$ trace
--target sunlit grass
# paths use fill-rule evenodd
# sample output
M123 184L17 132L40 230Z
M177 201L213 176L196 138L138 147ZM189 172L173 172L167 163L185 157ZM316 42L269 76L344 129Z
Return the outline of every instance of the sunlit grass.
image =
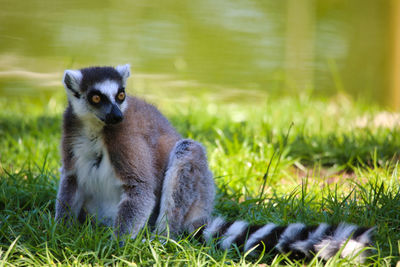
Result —
M271 222L285 224L298 221L311 224L324 222L336 224L342 221L368 226L376 226L375 241L376 250L369 262L381 265L390 265L399 260L400 220L400 203L398 153L400 145L399 130L400 122L392 121L381 128L374 120L380 112L379 108L352 102L343 97L326 100L314 100L307 97L294 98L270 99L259 105L217 104L206 99L193 99L178 106L171 101L160 102L160 107L183 136L199 140L206 146L210 163L218 188L216 212L233 219L246 219L253 223ZM0 102L0 264L27 265L50 265L55 264L78 265L85 264L141 266L146 265L232 265L249 266L264 263L275 265L288 263L284 256L273 257L266 255L259 257L241 255L234 249L226 252L216 249L214 245L206 246L187 236L180 240L142 241L148 234L145 230L142 237L128 241L122 248L111 237L111 229L89 224L68 226L56 225L54 221L54 208L60 162L58 147L61 133L61 114L65 103L59 98L43 105ZM348 261L335 258L327 263L332 266L347 265ZM314 260L312 265L324 265L321 261ZM365 115L369 118L369 123L365 123Z

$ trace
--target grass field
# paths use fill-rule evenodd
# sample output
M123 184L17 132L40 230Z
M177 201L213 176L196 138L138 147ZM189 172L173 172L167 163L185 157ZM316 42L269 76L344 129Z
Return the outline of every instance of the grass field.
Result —
M367 264L384 265L393 265L399 260L400 224L400 191L399 180L400 116L383 112L377 107L351 101L343 96L322 100L303 97L269 99L257 105L208 102L205 98L188 100L178 105L172 101L158 102L159 106L183 136L199 140L206 146L210 163L218 188L216 212L234 219L246 219L253 223L273 222L281 225L297 221L313 224L320 222L337 223L344 221L365 226L376 226L375 237L375 251ZM61 116L65 101L57 98L43 104L20 104L0 99L0 265L125 265L134 266L163 265L215 266L228 265L249 266L263 263L275 265L288 263L283 256L273 257L266 255L259 257L242 256L235 249L225 252L201 244L185 236L181 240L141 241L148 234L145 230L142 237L129 241L121 248L111 237L112 231L108 228L87 224L68 227L54 223L54 209L60 163L59 148ZM349 264L346 260L335 258L327 263L334 266ZM324 265L321 261L315 260L311 264ZM300 266L302 262L288 262Z

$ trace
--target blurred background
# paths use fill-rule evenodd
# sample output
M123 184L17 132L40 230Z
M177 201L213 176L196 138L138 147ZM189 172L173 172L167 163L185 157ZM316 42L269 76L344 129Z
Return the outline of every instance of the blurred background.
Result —
M62 72L67 68L78 68L94 65L112 65L131 63L134 77L131 81L131 92L151 98L164 97L175 99L205 95L218 101L247 102L263 101L266 97L299 94L310 94L319 97L330 97L343 94L353 99L376 103L392 110L398 109L400 105L400 9L399 0L247 0L214 0L92 1L60 0L50 1L36 0L22 1L0 0L0 98L15 100L22 96L31 97L32 101L46 101L55 96L64 94L61 84Z

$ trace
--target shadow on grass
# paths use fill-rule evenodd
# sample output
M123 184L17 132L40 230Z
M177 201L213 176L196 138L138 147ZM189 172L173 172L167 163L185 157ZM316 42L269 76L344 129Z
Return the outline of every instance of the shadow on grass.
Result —
M400 145L400 130L396 128L392 129L387 128L367 129L357 128L351 131L337 131L340 133L332 132L304 134L301 126L295 125L290 133L286 147L287 151L286 155L298 160L303 164L307 166L313 166L320 163L323 167L340 166L347 170L351 170L352 167L359 166L366 166L371 167L384 166L388 162L392 162L399 159ZM255 127L260 131L255 130L254 125L250 125L245 122L236 123L236 122L221 123L216 117L198 122L192 118L172 117L171 120L183 136L189 136L202 142L214 145L217 139L224 150L229 153L233 145L239 146L244 143L256 152L259 147L258 143L272 144L275 149L280 149L284 144L287 133L287 129L277 129L272 125L263 125Z
M290 150L289 154L294 157L300 159L303 164L308 165L319 163L323 166L328 167L335 165L343 166L350 170L353 166L384 167L389 162L399 160L400 132L396 130L382 130L379 134L373 134L369 131L363 132L349 133L337 135L332 133L326 136L318 136L314 135L306 137L302 135L292 136L289 144Z
M311 166L317 163L325 167L336 166L342 166L349 170L354 166L361 166L365 165L371 167L384 166L386 162L399 159L400 131L396 129L381 129L373 133L367 129L358 129L352 132L337 134L333 132L321 135L315 134L304 135L301 131L294 129L290 134L286 147L288 151L286 155L296 159L306 166ZM253 127L245 122L238 123L234 122L222 122L216 117L211 117L198 123L190 115L186 117L174 116L170 118L173 124L184 137L192 138L214 147L217 139L224 150L231 151L233 143L238 148L245 142L257 154L259 142L272 144L276 150L282 147L287 133L283 130L277 130L271 125L263 125L260 133L256 132ZM28 113L26 117L18 115L14 117L0 116L0 144L12 139L11 145L26 137L46 140L57 143L61 135L61 116L48 116L30 117ZM7 154L7 151L2 151L3 157ZM7 148L4 144L0 150ZM219 131L216 130L216 124Z
M0 138L10 137L14 137L33 136L40 138L41 137L45 138L47 134L48 135L59 135L61 131L61 116L47 116L31 117L27 113L25 117L19 114L14 117L8 116L0 116Z

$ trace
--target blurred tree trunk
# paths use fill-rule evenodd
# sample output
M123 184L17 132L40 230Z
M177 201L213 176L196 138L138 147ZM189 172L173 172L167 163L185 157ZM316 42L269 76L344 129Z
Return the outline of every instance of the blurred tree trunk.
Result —
M398 111L400 110L400 0L392 0L391 7L390 6L391 14L391 47L392 53L390 73L391 77L390 86L390 103L391 107Z
M389 27L390 1L362 0L352 0L348 2L348 12L345 18L348 26L347 39L347 53L342 74L344 78L344 88L348 93L362 99L367 100L371 99L378 103L383 103L387 104L389 93L389 65L391 54L389 47L388 37L390 33Z
M288 84L289 88L294 89L299 92L313 89L314 81L313 73L314 49L315 21L315 4L314 0L287 0L287 22L286 45L285 63L286 73L286 81Z

